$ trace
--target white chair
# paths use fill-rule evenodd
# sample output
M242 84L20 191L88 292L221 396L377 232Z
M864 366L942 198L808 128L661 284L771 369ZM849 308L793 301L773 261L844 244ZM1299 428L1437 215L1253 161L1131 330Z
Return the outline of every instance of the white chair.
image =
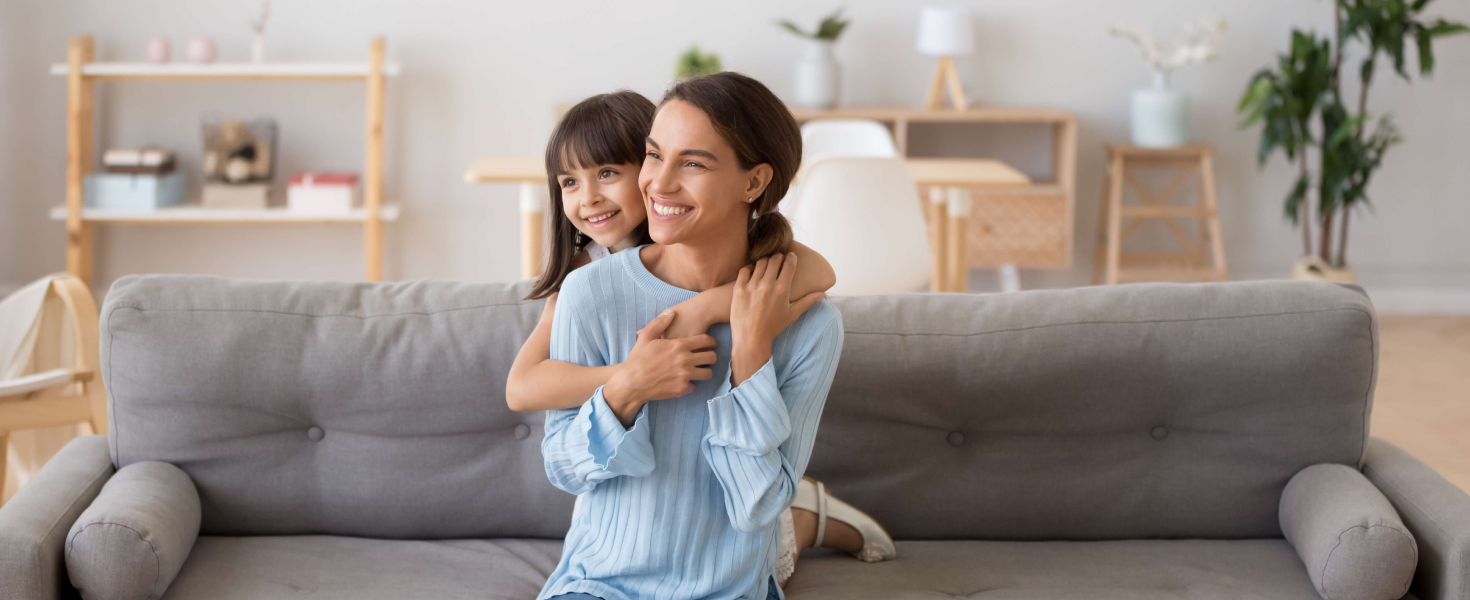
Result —
M803 164L809 164L824 158L846 156L894 157L898 155L892 136L885 126L875 121L852 119L827 119L810 121L802 126Z
M796 177L798 183L802 178L807 166L824 159L838 157L897 157L898 155L892 136L885 126L876 121L856 119L822 119L808 122L801 127L802 139L802 166ZM796 199L793 189L780 203L781 211L792 211L796 209Z
M796 240L821 253L832 265L837 276L837 285L829 292L841 295L875 294L916 291L931 280L932 262L924 216L915 185L903 160L895 157L828 157L807 164L791 196L793 208L783 207L783 213L791 220Z
M85 284L75 277L63 274L44 277L0 301L0 504L11 495L57 451L79 432L76 424L97 434L108 433L106 397L99 372L98 311Z

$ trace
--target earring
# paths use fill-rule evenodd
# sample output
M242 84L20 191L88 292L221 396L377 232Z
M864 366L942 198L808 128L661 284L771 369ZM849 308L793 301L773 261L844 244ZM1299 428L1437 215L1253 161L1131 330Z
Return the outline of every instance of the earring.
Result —
M749 204L754 202L754 198L752 197L753 198L748 198L746 202Z

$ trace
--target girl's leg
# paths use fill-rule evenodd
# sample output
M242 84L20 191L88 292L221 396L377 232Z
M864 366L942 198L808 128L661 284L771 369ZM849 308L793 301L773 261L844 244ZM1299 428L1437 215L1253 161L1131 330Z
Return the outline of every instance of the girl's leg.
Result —
M844 551L865 562L877 562L897 557L896 546L890 535L869 515L829 494L822 483L810 478L803 478L798 484L797 494L792 504L792 519L798 548L815 545Z
M840 520L829 518L824 536L822 546L850 553L857 553L863 549L863 538L857 530ZM798 551L803 548L811 547L815 540L817 528L817 515L811 511L795 508L791 509Z

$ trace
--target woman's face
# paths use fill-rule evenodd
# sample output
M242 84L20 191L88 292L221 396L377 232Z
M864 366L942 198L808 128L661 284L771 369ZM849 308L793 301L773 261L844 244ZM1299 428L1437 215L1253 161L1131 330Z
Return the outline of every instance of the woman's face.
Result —
M638 185L638 166L631 164L617 165L599 165L575 168L556 177L562 196L562 207L565 215L577 229L602 246L621 250L631 243L627 239L631 233L645 218L645 209Z
M639 177L639 185L645 198L650 237L659 244L678 244L698 240L725 240L737 233L743 235L750 217L748 198L758 197L770 179L771 167L763 164L748 170L741 168L734 150L714 128L706 114L697 107L679 100L672 100L661 107L654 120L646 145L646 155Z

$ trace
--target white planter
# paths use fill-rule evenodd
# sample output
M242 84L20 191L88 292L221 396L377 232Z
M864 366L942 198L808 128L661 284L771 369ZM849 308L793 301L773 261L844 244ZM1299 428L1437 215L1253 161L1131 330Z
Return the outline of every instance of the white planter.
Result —
M795 65L795 99L797 105L812 110L821 110L834 108L837 104L839 84L839 69L832 52L832 42L823 40L809 40L804 58Z
M267 56L266 42L264 33L256 33L253 38L251 52L252 58L252 62L257 63L262 63L266 62Z
M1300 259L1294 264L1290 274L1292 279L1307 281L1321 281L1337 283L1355 283L1356 279L1354 271L1350 265L1339 268L1332 267L1327 262L1316 256L1307 256Z
M1131 138L1134 145L1142 147L1155 148L1175 147L1185 145L1189 138L1189 98L1185 94L1168 89L1167 71L1156 71L1154 75L1154 89L1137 90L1132 93L1131 112Z

